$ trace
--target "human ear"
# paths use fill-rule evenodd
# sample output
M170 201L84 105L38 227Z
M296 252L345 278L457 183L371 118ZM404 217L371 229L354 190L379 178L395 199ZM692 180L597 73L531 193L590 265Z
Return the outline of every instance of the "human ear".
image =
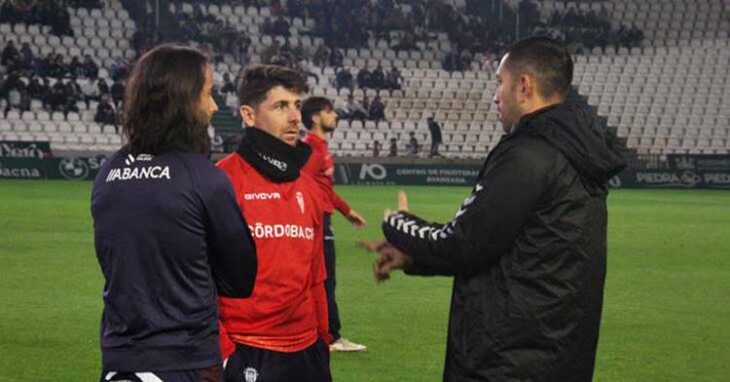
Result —
M255 109L252 107L248 105L242 105L239 110L239 112L245 124L245 125L250 127L255 126Z

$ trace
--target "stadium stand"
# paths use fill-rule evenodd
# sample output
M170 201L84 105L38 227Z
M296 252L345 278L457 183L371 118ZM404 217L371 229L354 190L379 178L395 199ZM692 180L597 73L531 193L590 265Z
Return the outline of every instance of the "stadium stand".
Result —
M277 63L294 67L306 74L313 94L331 97L344 117L349 114L348 101L372 103L376 96L384 101L384 119L342 118L331 142L331 150L338 156L371 156L373 141L385 144L395 137L399 154L407 151L411 131L422 147L431 143L426 118L432 116L442 125L444 144L440 151L448 158L482 158L503 134L491 100L497 84L492 74L503 46L518 37L537 34L558 37L569 43L577 54L574 82L577 101L589 104L631 153L661 155L677 153L724 154L730 153L730 96L727 92L730 51L728 44L728 5L721 0L636 2L627 0L585 1L419 1L349 0L335 3L327 13L321 3L304 0L220 1L160 1L174 25L163 38L151 32L146 20L132 20L129 2L104 2L96 8L67 6L73 37L52 35L48 25L0 23L0 46L28 44L35 57L59 54L66 58L89 56L99 64L99 77L109 82L123 77L125 67L141 50L160 40L183 40L210 50L214 57L220 112L212 123L225 138L240 130L234 85L246 64ZM121 143L118 133L94 121L99 102L75 102L79 112L51 110L34 99L27 111L15 107L19 102L4 91L0 107L12 106L0 124L0 139L50 140L54 150L112 151ZM387 84L359 86L359 73L379 69L397 79ZM9 77L8 66L2 63L3 83ZM76 81L82 89L90 79L81 76ZM352 85L346 83L345 70L352 77ZM49 86L58 80L50 77Z
M0 127L0 140L50 141L52 150L104 152L116 151L121 143L120 136L112 129L106 128L94 121L102 94L95 91L94 100L85 98L83 89L92 89L99 79L106 81L110 93L114 91L114 81L122 79L126 64L135 57L135 52L130 47L130 40L135 31L135 24L120 5L109 6L92 1L69 1L65 10L68 17L69 35L55 35L52 26L39 24L35 18L7 20L10 22L0 24L0 43L4 51L14 43L26 45L29 53L22 66L4 60L0 69L3 79L1 108L7 111ZM82 57L88 57L98 69L90 72L83 68ZM30 84L38 81L43 90L37 94L26 94ZM11 94L16 94L25 102L13 102ZM3 8L10 6L14 2L4 1Z

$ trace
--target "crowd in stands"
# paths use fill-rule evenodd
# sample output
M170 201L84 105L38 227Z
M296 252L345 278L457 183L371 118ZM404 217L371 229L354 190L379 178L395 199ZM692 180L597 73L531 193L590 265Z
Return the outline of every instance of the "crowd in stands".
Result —
M178 11L175 15L182 35L182 41L195 41L209 45L212 51L217 54L228 53L232 54L238 62L244 64L248 62L247 52L251 43L250 37L242 30L237 30L236 26L230 25L225 21L203 11L201 4L197 4L193 9L193 15Z
M530 16L527 25L533 27L532 34L548 35L572 45L576 51L598 47L604 48L608 46L613 46L617 49L621 47L631 48L639 46L644 36L640 29L634 26L628 27L622 23L617 29L612 27L609 14L605 6L598 12L591 10L583 11L571 5L563 12L555 10L546 24L540 23L536 16ZM535 4L531 1L522 1L521 7L527 15L535 15L537 12Z
M50 26L50 32L55 35L64 35L73 36L73 31L70 25L70 16L66 7L72 7L77 8L81 7L89 9L94 8L99 8L100 4L100 0L62 0L58 1L36 0L2 0L0 3L0 23L21 24L38 24Z
M124 91L124 80L128 71L128 63L120 59L111 69L111 84L105 79L99 77L100 68L91 56L86 55L82 58L76 56L69 59L61 54L51 53L45 56L35 56L28 42L19 47L10 39L2 49L0 56L0 99L5 99L4 118L13 109L19 112L30 111L33 100L40 101L42 108L50 113L61 112L66 116L71 112L80 113L79 103L86 105L87 110L93 101L98 105L95 120L101 124L117 125L117 111L121 107Z

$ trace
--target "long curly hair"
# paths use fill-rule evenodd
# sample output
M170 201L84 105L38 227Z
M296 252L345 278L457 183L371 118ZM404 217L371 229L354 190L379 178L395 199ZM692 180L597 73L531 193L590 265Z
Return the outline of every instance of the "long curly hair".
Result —
M200 97L204 86L208 61L204 54L194 48L171 44L164 44L154 48L141 56L134 66L125 89L123 120L123 132L129 143L129 150L134 156L142 153L157 154L165 148L176 147L200 153L206 155L210 149L210 139L207 133L209 121L206 115L200 110Z

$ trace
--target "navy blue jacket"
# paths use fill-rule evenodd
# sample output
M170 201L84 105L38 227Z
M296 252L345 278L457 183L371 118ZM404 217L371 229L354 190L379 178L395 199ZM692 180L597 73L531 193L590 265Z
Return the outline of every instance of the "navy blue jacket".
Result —
M204 368L220 362L217 316L217 293L229 297L247 297L252 293L257 267L254 243L236 201L232 187L226 175L202 155L180 150L168 150L156 156L144 154L134 157L124 148L107 160L95 180L91 204L94 226L96 252L105 280L103 296L104 308L101 327L102 368L113 371L159 371Z

